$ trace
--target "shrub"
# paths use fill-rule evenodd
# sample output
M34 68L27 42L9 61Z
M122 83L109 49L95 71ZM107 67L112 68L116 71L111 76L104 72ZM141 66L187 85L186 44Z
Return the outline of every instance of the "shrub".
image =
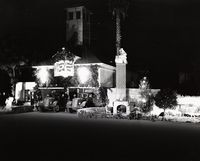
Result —
M170 89L163 89L159 91L156 95L154 99L155 101L155 105L159 107L160 108L164 109L164 113L165 115L165 111L167 108L172 109L177 105L177 96L176 92Z
M132 120L133 119L137 119L138 120L142 118L142 114L140 110L141 109L134 108L129 115L129 119Z
M20 106L22 107L18 107L12 108L11 114L12 113L22 113L29 112L33 112L33 107L31 106Z
M95 118L95 119L98 118L105 118L106 116L106 109L103 107L93 107L91 108L87 108L78 110L77 113L78 117L82 119Z
M121 113L118 113L112 116L114 117L112 118L117 119L129 119L129 116L125 116Z

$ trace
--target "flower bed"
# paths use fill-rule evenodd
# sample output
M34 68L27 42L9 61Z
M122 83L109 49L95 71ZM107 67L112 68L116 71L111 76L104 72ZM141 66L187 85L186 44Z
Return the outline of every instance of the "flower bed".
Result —
M165 120L167 121L178 122L193 123L200 123L200 117L190 117L180 116L176 117L172 116L165 116Z
M97 119L98 118L109 118L108 116L110 115L106 112L106 108L104 107L91 107L89 108L85 108L77 110L77 116L82 119L91 118Z
M155 115L150 114L152 113L147 114L139 113L131 113L131 114L126 116L120 113L116 115L112 115L112 114L107 112L105 107L90 107L92 108L87 108L79 109L77 112L78 117L82 119L96 119L100 118L111 119L118 119L135 120L141 120L158 121L166 121L177 122L194 123L200 123L200 117L189 117L177 115L165 115L164 117Z

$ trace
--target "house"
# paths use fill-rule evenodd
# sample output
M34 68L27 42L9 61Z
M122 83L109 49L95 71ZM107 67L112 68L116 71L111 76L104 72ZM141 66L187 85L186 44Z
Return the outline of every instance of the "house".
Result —
M32 96L37 86L41 89L48 89L50 90L63 89L67 87L69 93L72 93L80 96L84 94L90 93L94 93L100 87L112 88L115 87L115 67L104 63L99 62L95 63L95 62L91 63L92 59L83 60L85 59L80 59L75 63L70 65L63 61L56 65L55 64L45 65L37 65L31 66L33 72L32 75L34 75L35 81L29 82L24 80L16 83L15 94L15 100L24 102L31 101ZM63 72L66 73L70 73L66 78L62 76ZM60 71L61 75L58 75Z

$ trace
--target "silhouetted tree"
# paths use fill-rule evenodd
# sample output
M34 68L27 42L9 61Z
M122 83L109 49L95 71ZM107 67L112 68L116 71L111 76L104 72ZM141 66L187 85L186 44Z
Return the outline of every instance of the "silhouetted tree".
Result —
M121 46L121 28L120 30L121 24L120 24L121 22L121 15L124 19L127 13L127 10L129 5L129 1L127 0L110 0L110 8L112 12L112 13L115 17L116 21L116 47L117 55L119 55L119 53L118 53Z
M168 107L170 109L174 108L177 104L177 96L176 92L170 89L161 89L156 95L154 99L155 101L155 105L159 107L160 108L164 109L164 114L165 116L165 111Z

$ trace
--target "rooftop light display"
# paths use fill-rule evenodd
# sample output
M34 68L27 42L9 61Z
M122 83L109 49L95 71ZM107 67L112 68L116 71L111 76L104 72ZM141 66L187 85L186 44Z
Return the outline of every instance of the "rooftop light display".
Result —
M48 85L50 81L50 76L49 71L47 67L41 67L39 68L38 68L36 72L36 76L38 80L40 85Z
M84 67L79 67L77 70L78 80L79 80L81 84L83 84L90 80L92 75L91 71L86 67L82 66Z

